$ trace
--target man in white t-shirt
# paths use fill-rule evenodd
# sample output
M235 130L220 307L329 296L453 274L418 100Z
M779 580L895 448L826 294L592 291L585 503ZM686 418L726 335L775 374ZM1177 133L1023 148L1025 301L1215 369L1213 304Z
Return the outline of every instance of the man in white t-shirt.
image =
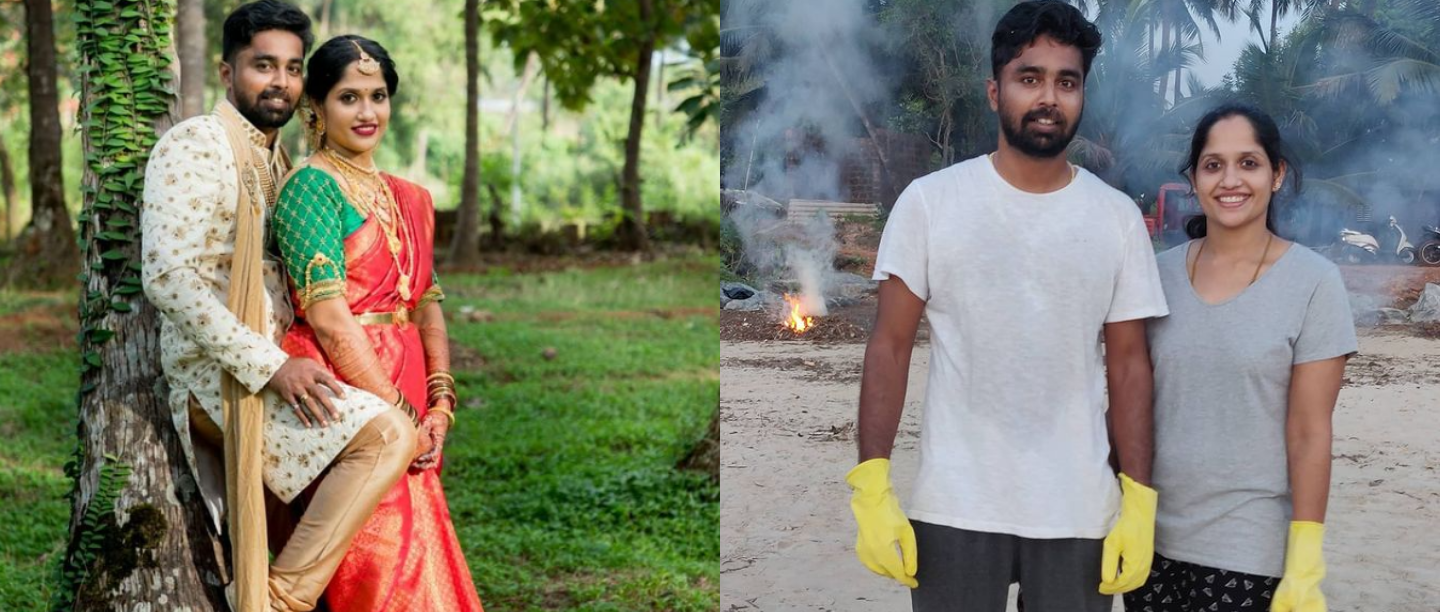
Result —
M1010 583L1020 582L1030 612L1110 611L1114 594L1141 587L1150 570L1157 496L1149 484L1152 454L1151 367L1145 341L1145 319L1168 314L1150 241L1135 203L1088 172L1068 164L1064 154L1082 116L1084 79L1100 44L1100 33L1078 10L1059 1L1045 0L1017 4L995 27L988 97L1002 128L997 151L918 178L901 195L884 230L874 276L880 282L877 321L866 351L859 412L860 464L848 474L859 531L856 553L870 569L911 586L914 610L1004 611ZM903 407L910 357L922 313L931 326L932 349L922 428L920 465L907 520L889 483L889 458ZM1112 465L1112 439L1120 473Z

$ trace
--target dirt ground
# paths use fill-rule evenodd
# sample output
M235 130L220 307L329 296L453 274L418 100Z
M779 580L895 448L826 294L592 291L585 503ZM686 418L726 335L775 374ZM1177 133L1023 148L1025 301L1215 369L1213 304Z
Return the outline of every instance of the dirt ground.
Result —
M865 342L874 320L876 300L866 299L852 305L833 309L828 316L816 319L814 327L800 336L784 327L780 322L785 313L781 310L733 311L724 310L720 311L721 340L727 342L770 341L814 343L844 343Z
M721 420L722 444L721 611L728 612L909 610L907 590L866 570L854 557L855 530L843 476L855 462L854 422L864 346L875 315L874 297L833 311L802 337L780 326L781 313L721 311ZM1440 486L1440 438L1436 438L1434 410L1440 400L1440 324L1361 329L1360 354L1350 362L1334 418L1336 436L1326 548L1329 575L1325 583L1331 611L1440 612ZM1378 297L1381 304L1404 309L1414 303L1427 282L1440 284L1440 268L1357 266L1341 268L1349 290ZM925 374L929 362L928 331L923 324L912 366L906 407L894 453L894 484L904 504L915 476ZM837 222L839 269L870 276L879 227L865 222Z
M871 574L853 557L854 528L843 474L855 463L854 420L865 340L876 313L872 297L833 311L802 337L779 325L782 312L721 312L722 361L721 366L722 452L721 609L725 612L792 610L908 610L906 589ZM1435 438L1433 407L1440 403L1440 324L1361 329L1361 355L1351 361L1335 415L1336 438L1326 547L1329 576L1325 584L1332 612L1383 610L1387 612L1436 612L1440 606L1440 488L1440 439ZM1341 268L1348 287L1396 308L1409 308L1427 282L1440 283L1440 268L1366 266ZM894 454L894 484L904 501L915 476L925 371L928 367L928 330L922 325L903 419ZM842 269L867 276L873 268L874 226L852 223L838 226Z
M40 347L57 348L73 348L76 343L75 337L79 327L78 318L78 307L71 298L63 294L41 293L31 293L34 304L15 312L0 314L0 353L33 351Z
M721 382L722 446L721 609L725 612L793 610L908 610L906 589L872 574L854 558L854 525L843 475L855 462L853 425L864 344L770 341L766 342L722 342ZM1434 407L1440 403L1440 341L1390 330L1362 329L1361 354L1350 363L1334 419L1336 440L1326 547L1329 574L1325 584L1332 611L1434 612L1440 608L1440 495L1440 438L1435 437ZM906 408L894 454L894 485L906 501L915 475L928 346L922 343L913 360Z

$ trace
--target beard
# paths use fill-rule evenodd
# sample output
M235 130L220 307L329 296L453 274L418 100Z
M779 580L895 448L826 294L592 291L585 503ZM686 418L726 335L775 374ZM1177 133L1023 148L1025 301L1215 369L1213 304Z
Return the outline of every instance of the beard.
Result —
M259 129L278 129L287 124L294 114L296 107L295 101L288 98L286 92L282 90L266 90L254 98L247 99L237 91L236 96L236 110L253 125ZM273 109L264 107L261 103L273 99L284 100L288 105L283 109Z
M1000 123L1003 136L1009 145L1025 155L1036 158L1052 158L1063 154L1076 134L1080 117L1073 123L1067 121L1063 114L1057 110L1043 107L1031 111L1016 119L1002 114ZM1040 119L1048 119L1056 121L1057 133L1044 133L1027 128Z

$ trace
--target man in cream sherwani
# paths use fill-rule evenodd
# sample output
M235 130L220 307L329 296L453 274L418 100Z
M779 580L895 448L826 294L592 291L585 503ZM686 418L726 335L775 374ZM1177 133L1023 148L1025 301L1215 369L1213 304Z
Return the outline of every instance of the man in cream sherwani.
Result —
M325 368L310 359L290 358L277 344L293 318L283 272L267 254L263 263L265 329L247 327L227 305L237 255L261 258L261 252L237 254L237 219L242 201L263 212L260 233L291 162L277 140L278 130L292 117L302 89L303 58L313 40L307 15L280 0L262 0L239 7L225 22L221 76L227 94L210 115L192 118L173 127L159 140L147 166L141 222L144 290L163 316L161 334L163 367L170 384L173 419L217 533L223 533L226 492L222 454L226 438L222 378L228 375L247 393L263 399L263 482L273 497L288 505L329 467L287 539L281 526L271 525L275 554L264 589L272 610L312 611L352 540L386 493L410 465L417 443L414 425L398 408L370 393L339 384Z

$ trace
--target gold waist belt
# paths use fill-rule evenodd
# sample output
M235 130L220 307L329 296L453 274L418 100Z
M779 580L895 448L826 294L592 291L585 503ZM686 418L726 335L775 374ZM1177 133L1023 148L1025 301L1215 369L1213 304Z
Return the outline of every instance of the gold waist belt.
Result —
M410 322L410 311L403 305L399 305L395 311L391 312L366 312L355 315L356 321L363 325L389 325L391 324L403 326Z

